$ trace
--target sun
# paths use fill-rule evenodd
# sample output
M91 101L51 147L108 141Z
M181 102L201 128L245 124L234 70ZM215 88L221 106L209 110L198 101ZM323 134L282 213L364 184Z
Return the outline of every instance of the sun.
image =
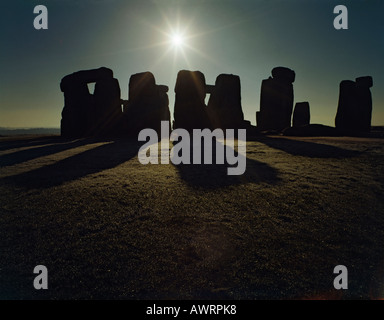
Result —
M144 48L153 48L162 47L163 52L158 58L154 60L154 66L158 66L164 61L171 60L173 70L179 68L192 68L190 61L198 56L215 64L217 64L217 60L208 55L198 48L199 46L199 38L203 37L213 32L211 31L197 32L193 26L194 19L187 21L183 24L180 23L181 19L176 17L171 19L168 18L165 13L161 12L164 20L164 25L162 26L153 25L149 22L149 26L153 28L153 30L157 32L156 39L160 39L158 43L153 43L149 46Z
M184 40L185 42L183 35L179 33L173 33L171 37L171 42L173 46L177 48L181 48L184 44Z

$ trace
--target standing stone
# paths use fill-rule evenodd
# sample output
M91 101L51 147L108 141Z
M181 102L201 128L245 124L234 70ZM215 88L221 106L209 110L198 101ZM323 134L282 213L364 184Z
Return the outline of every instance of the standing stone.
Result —
M207 92L211 93L207 108L212 128L231 129L239 128L244 125L244 117L241 104L241 93L240 78L236 75L222 74L217 77L214 88L207 86Z
M82 84L93 83L98 81L102 79L113 78L113 71L110 69L105 67L101 67L97 69L84 70L78 71L66 76L61 80L60 87L62 92L66 92L69 88L77 84Z
M130 135L137 135L142 129L149 128L156 130L160 137L161 125L161 121L170 121L169 101L167 93L168 91L168 87L164 85L156 85L155 79L153 74L149 72L142 72L131 76L129 83L129 100L125 103L123 112L125 121L125 127L124 131Z
M293 107L293 101L294 97L292 84L295 80L295 72L289 68L281 67L277 67L272 70L272 76L262 81L260 101L260 110L257 116L257 126L261 131L270 130L282 131L284 128L290 127Z
M206 94L213 94L213 93L215 89L215 85L208 85L207 83L206 88Z
M145 97L152 97L157 95L156 81L154 75L150 72L144 72L131 75L129 83L129 102L136 102L137 100L141 100Z
M346 80L341 81L340 88L338 106L335 122L336 129L345 134L351 134L365 132L369 132L371 128L372 104L372 98L370 88L373 84L373 79L369 75L368 76L356 78L356 81Z
M335 124L336 128L342 132L347 133L351 133L355 131L358 121L358 105L356 89L356 83L351 80L344 80L340 82L339 91L339 95L338 108L335 120Z
M93 118L93 97L89 92L88 87L86 83L79 83L76 81L70 83L67 77L64 94L64 107L62 111L61 128L61 135L65 137L81 137L86 136L91 133Z
M175 92L174 123L174 129L183 128L190 132L194 129L202 129L211 127L207 112L207 108L205 104L206 88L205 78L204 74L199 71L194 71L182 70L178 72L175 88Z
M284 67L275 67L271 72L273 78L282 82L287 83L293 83L295 80L295 72L292 70L288 68Z
M262 126L263 120L261 119L262 117L260 113L260 111L256 111L256 126L259 131L261 130Z
M370 132L371 128L372 108L372 97L370 89L373 85L373 79L369 76L362 77L356 78L356 92L358 103L359 122L358 126L358 130L362 132Z
M293 127L298 127L308 125L310 124L310 107L308 102L299 102L295 104L295 107L293 115Z
M94 95L95 111L95 130L96 134L118 134L120 129L122 113L121 102L121 92L118 80L114 78L108 78L97 81L95 85Z
M120 89L117 79L114 79L112 70L104 67L88 70L82 70L66 76L61 80L60 86L61 90L64 94L65 105L62 112L61 129L61 135L67 137L83 137L99 133L100 128L105 129L105 125L111 128L116 127L116 123L119 112L119 107L121 114L120 93ZM95 87L95 95L90 94L88 87L88 83L96 82Z

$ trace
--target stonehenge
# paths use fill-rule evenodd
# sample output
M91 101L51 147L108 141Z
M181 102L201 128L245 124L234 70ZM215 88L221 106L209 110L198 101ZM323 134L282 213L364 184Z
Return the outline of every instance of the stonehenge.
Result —
M357 77L355 81L349 80L344 80L340 82L339 91L339 98L337 111L335 119L335 127L341 132L345 134L352 134L368 132L371 130L372 104L372 98L370 89L373 85L373 80L371 76Z
M294 97L293 88L293 83L295 80L295 72L289 68L283 67L277 67L272 70L272 76L262 81L260 101L260 111L256 113L257 128L258 127L260 131L265 131L272 130L281 132L284 129L291 126L291 121Z
M285 67L277 67L272 69L270 78L261 81L260 110L256 112L257 127L251 125L250 121L245 120L241 102L241 91L240 76L231 74L218 74L214 85L207 84L203 73L199 71L179 70L174 90L175 94L173 129L182 128L192 133L193 129L246 129L251 135L263 132L290 135L328 135L339 134L349 135L371 132L372 98L370 87L374 86L372 76L364 76L351 80L340 81L339 96L334 131L327 126L310 124L310 106L308 101L296 103L293 111L294 96L293 85L296 76L294 71ZM148 71L131 75L128 86L128 100L122 100L120 86L111 69L103 67L97 69L81 70L65 76L61 79L60 88L64 95L64 105L61 115L61 133L62 137L78 138L91 136L120 135L137 136L142 129L152 128L160 134L162 121L171 122L168 94L168 86L156 84L154 75ZM88 83L95 83L94 92L89 92ZM206 94L210 97L206 105Z

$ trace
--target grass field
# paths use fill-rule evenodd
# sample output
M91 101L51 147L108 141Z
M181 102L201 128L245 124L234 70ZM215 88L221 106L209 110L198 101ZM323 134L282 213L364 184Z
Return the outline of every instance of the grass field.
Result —
M141 165L136 154L140 146L136 141L127 139L105 140L64 140L56 135L0 137L0 299L376 299L384 297L384 138L330 137L307 137L259 136L247 141L247 170L243 176L227 176L225 165ZM48 268L49 290L34 290L35 265L44 265ZM348 290L335 290L333 268L344 264L348 269Z

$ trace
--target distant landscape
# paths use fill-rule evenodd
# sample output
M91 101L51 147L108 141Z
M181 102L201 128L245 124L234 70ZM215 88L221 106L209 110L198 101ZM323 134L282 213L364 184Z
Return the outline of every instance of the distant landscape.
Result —
M60 134L60 128L16 128L0 127L0 136L25 135L28 134Z
M6 137L18 135L43 135L47 134L48 135L60 135L60 128L16 128L0 127L0 136L6 136ZM371 132L368 135L372 137L384 137L384 126L372 126Z

